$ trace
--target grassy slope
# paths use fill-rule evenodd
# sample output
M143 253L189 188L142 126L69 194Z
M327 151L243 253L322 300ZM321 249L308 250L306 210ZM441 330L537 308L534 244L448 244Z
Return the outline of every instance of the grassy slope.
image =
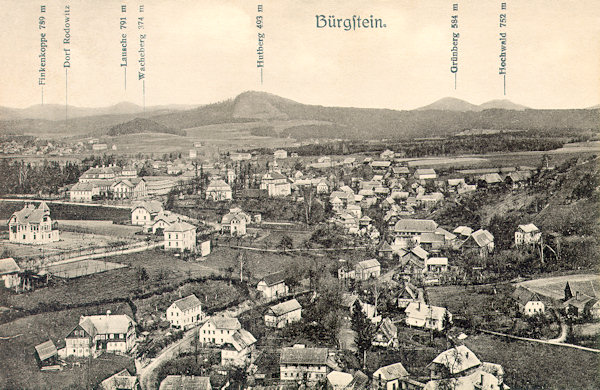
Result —
M127 304L118 304L76 309L35 315L0 325L0 336L19 336L8 340L0 340L0 389L49 389L72 388L85 388L85 380L87 373L85 365L78 368L66 368L60 372L41 372L38 368L33 347L51 338L55 344L60 340L64 340L65 335L78 323L80 315L102 314L108 310L115 314L132 314ZM95 384L123 368L133 369L132 359L124 357L112 357L108 360L100 358L94 360L91 369L91 383Z
M514 341L504 341L497 337L486 335L477 335L467 339L465 343L481 360L501 364L505 371L505 382L513 389L568 389L579 390L600 388L600 377L597 372L600 365L600 355L593 353L573 349L530 342Z

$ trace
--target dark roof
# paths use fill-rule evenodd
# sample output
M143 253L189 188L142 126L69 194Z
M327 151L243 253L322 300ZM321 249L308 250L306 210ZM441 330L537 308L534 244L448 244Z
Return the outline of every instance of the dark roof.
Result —
M283 283L285 278L285 273L282 271L280 271L264 276L261 281L264 281L267 285L268 286L272 286L281 283Z
M435 232L438 226L436 222L432 220L414 219L401 219L396 222L395 227L395 231L410 232L418 233L427 232Z
M168 375L160 384L159 390L209 390L212 388L210 382L210 377L195 376L173 375Z
M523 305L524 305L531 301L541 301L540 297L537 294L530 291L525 288L520 286L516 288L512 295L514 299Z
M40 360L41 361L45 360L53 356L57 356L57 349L54 343L50 340L49 340L45 342L34 347L37 353Z
M327 364L328 352L327 348L301 348L285 347L281 349L280 364L306 364L323 365Z

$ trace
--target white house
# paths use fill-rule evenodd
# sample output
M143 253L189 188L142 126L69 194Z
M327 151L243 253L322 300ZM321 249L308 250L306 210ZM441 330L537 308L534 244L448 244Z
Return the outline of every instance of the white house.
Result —
M100 188L91 183L87 182L87 183L78 182L73 185L69 191L69 197L72 202L91 202L94 195L100 195Z
M281 150L276 150L274 153L274 158L277 159L286 159L288 155L286 150L279 149Z
M241 236L246 234L246 227L251 221L251 217L247 214L243 212L240 208L231 208L229 212L223 216L221 223L221 230L223 234L229 233L232 236Z
M282 328L289 324L300 320L302 307L296 299L294 299L280 303L269 308L264 317L266 327L271 327Z
M202 344L219 346L223 344L237 331L241 329L241 325L237 318L221 316L215 316L208 319L202 326L199 331L199 340Z
M235 364L239 364L244 362L252 351L256 340L251 334L242 328L237 318L221 316L216 316L208 319L199 331L199 341L204 345L213 345L221 347L221 361L223 365Z
M131 223L134 225L138 225L143 226L152 223L157 215L163 211L163 207L161 203L157 201L148 201L140 203L134 205L131 210Z
M15 287L19 285L20 281L19 273L21 270L13 258L9 257L9 258L0 259L0 279L3 281L5 288L11 288Z
M540 242L541 238L541 232L534 224L530 223L529 224L519 225L517 229L514 234L515 240L515 245L518 246L532 244Z
M415 170L414 174L414 178L417 180L423 180L436 179L437 175L434 169L428 168L420 168Z
M187 249L187 250L194 251L196 246L196 227L186 222L176 222L164 230L164 246L165 250L178 250L182 252Z
M136 334L134 321L127 315L112 315L109 310L105 315L81 316L78 325L65 337L65 356L86 357L90 355L94 357L103 352L126 354L132 350L136 343Z
M211 181L206 190L206 199L215 201L232 200L232 191L231 186L221 179Z
M146 183L144 179L140 178L127 178L125 179L121 179L114 181L110 188L111 193L113 198L118 199L139 199L147 197Z
M543 314L545 311L545 305L539 296L539 295L528 290L523 287L517 287L513 293L513 297L517 303L520 311L526 316L532 316L538 314Z
M22 209L12 214L8 222L9 228L9 241L12 242L28 244L42 244L59 241L59 233L56 222L53 224L50 214L50 210L45 202L41 202L37 208L32 204L28 204Z
M448 257L431 257L425 259L425 267L424 271L427 273L443 273L448 271Z
M276 197L289 196L291 193L291 185L289 181L286 176L278 172L272 171L274 172L269 172L264 175L261 180L260 189L267 190L269 197Z
M408 377L409 375L407 371L400 362L383 367L380 368L373 373L373 382L374 388L378 389L387 390L398 390L402 389L401 384L401 380Z
M226 366L230 365L243 366L248 360L255 347L256 339L251 333L244 329L240 329L232 335L233 336L221 346L221 365Z
M261 292L267 299L273 299L282 296L286 295L288 292L288 286L284 283L285 277L284 272L280 271L266 276L257 284L257 290Z
M411 302L405 310L406 316L406 325L430 329L443 330L443 320L447 313L449 321L452 321L452 315L446 308L429 305L419 302Z
M166 316L172 327L183 329L194 326L203 319L203 315L200 300L193 294L192 294L184 298L179 299L172 303L167 310Z

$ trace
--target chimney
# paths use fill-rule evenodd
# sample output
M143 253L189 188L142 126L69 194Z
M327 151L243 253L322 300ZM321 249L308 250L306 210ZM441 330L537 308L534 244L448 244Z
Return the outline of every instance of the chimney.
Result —
M576 300L580 300L580 292L578 291L576 291Z

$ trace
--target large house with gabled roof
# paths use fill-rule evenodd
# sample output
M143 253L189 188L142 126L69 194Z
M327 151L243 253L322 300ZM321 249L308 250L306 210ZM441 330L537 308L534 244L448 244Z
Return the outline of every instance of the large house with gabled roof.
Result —
M131 223L134 225L138 225L142 226L150 224L153 222L157 215L163 211L163 205L158 201L146 201L144 202L136 203L131 210Z
M90 356L94 357L104 352L125 354L130 352L136 344L136 337L135 322L127 315L114 315L108 312L104 315L81 316L78 325L71 330L65 339L65 356L85 357Z
M203 319L203 315L200 300L193 294L177 300L170 305L166 312L167 322L168 320L173 328L185 329L196 325Z
M42 202L36 207L32 204L28 204L22 209L12 214L8 222L9 230L9 242L28 244L44 244L59 241L59 232L56 221L53 224L50 214L50 210L46 202Z

